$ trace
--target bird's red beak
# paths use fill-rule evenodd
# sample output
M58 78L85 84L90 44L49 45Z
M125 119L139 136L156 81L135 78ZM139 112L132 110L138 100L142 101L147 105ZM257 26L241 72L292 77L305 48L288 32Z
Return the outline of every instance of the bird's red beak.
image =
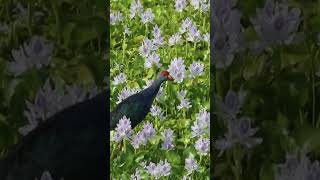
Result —
M170 75L167 76L167 77L169 81L173 81L174 80L172 76Z

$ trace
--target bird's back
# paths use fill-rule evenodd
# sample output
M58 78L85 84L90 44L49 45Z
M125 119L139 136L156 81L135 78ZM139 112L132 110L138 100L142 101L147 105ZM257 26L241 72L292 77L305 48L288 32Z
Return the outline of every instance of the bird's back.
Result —
M53 177L58 178L64 177L64 179L100 179L106 176L106 168L107 158L106 145L109 133L107 133L108 109L107 99L109 98L109 92L104 92L91 99L70 107L58 113L48 120L25 137L21 141L8 156L6 160L2 161L3 169L0 169L0 173L7 174L0 178L6 180L30 180L36 177L40 177L43 171L49 171ZM1 172L4 168L7 172Z
M116 126L120 118L124 117L125 116L130 119L132 128L133 128L137 125L145 118L149 111L151 107L152 103L155 97L151 94L146 93L146 91L142 91L138 93L127 98L117 105L115 109L111 112L111 116L110 129L113 130Z

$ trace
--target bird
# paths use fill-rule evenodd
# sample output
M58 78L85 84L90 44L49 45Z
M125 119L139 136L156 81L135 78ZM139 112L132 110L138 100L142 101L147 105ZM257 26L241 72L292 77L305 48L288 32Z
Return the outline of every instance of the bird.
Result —
M106 179L108 175L108 155L109 147L108 143L109 135L108 131L109 111L109 88L94 97L69 107L59 112L48 119L42 124L22 138L20 142L10 149L8 154L5 159L0 159L0 180L29 180L40 179L42 173L46 171L50 173L53 179L59 179L64 178L65 180L82 179L86 180L91 179Z
M114 130L116 128L117 124L121 118L125 117L130 119L131 123L131 127L132 129L138 125L146 116L147 115L158 92L162 83L166 81L174 81L173 77L170 74L167 70L162 70L154 82L147 88L139 92L128 97L118 104L110 114L111 116L110 126L110 130Z

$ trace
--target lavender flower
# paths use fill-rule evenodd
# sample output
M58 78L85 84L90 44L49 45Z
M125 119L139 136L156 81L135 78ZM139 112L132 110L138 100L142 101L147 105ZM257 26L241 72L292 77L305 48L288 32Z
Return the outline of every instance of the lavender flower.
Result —
M260 144L262 142L262 138L257 138L253 137L258 130L258 128L252 128L250 119L247 117L242 117L239 119L233 119L228 121L228 128L227 132L224 136L224 138L220 138L216 141L215 146L220 152L219 156L221 156L225 150L227 150L233 147L234 145L239 144L243 146L248 149L253 147L256 145Z
M153 37L154 35L153 43L156 48L157 48L162 45L164 44L164 39L161 35L161 29L156 25L153 29Z
M235 93L234 91L230 90L229 90L223 102L222 101L220 98L216 97L215 98L215 103L218 110L218 112L217 113L226 119L235 119L237 115L238 114L240 113L240 109L242 106L244 102L246 94L245 92L241 90L239 93Z
M201 76L203 74L204 70L204 65L202 63L194 61L189 67L190 75L189 75L192 79L196 77L197 76Z
M256 53L260 53L266 47L270 45L286 43L284 44L290 44L298 41L302 37L297 34L298 27L302 19L300 17L301 11L297 8L293 8L289 10L288 4L285 2L280 3L276 2L275 4L274 0L267 0L265 5L263 9L257 9L257 13L256 17L250 19L256 31L260 35L262 42L255 45L254 49Z
M116 128L115 127L116 133L116 135L115 135L113 140L117 142L121 141L124 138L130 138L132 131L130 118L128 118L125 116L123 116L119 121Z
M147 58L150 54L151 51L155 50L155 48L156 48L154 44L150 39L146 38L145 37L142 44L139 48L139 52L142 57Z
M142 13L141 13L140 17L141 15L141 21L143 24L152 23L154 19L154 14L153 14L151 9L149 7L147 10Z
M195 25L192 24L189 28L187 35L187 40L191 42L199 42L201 39L201 34L200 32Z
M197 150L198 154L203 155L207 155L209 151L210 142L209 139L205 138L200 138L196 141L195 148Z
M130 180L141 180L141 177L140 172L138 168L136 168L135 173L131 175Z
M202 38L205 42L210 43L210 34L209 33L205 33L204 35L203 33L203 38Z
M40 180L53 180L52 176L51 176L50 172L46 171L45 170L41 176ZM37 178L34 179L37 180Z
M12 55L14 59L14 61L9 63L8 71L16 76L17 76L28 70L32 68L36 68L39 69L43 67L44 66L48 66L51 60L51 56L53 51L53 44L51 43L46 43L44 38L42 37L37 36L33 36L28 44L24 42L23 47L21 45L18 50L12 50Z
M196 11L198 9L200 8L200 1L202 0L191 0L190 3Z
M168 70L171 75L174 79L175 82L180 83L182 82L185 77L185 70L186 72L185 68L184 61L181 57L177 58L174 58L170 65L169 64L169 68Z
M141 0L136 0L138 1L133 0L130 6L130 16L129 14L130 19L133 19L137 13L138 14L139 14L143 12L143 7L140 1Z
M143 128L141 132L140 130L132 139L131 143L134 148L137 149L139 148L141 144L145 146L148 140L153 138L154 137L156 132L151 123L145 123Z
M60 91L56 88L53 88L50 83L50 80L48 79L43 86L36 95L35 99L33 103L28 101L26 103L27 108L24 112L24 115L27 119L29 124L19 128L19 132L23 135L27 135L31 131L37 127L40 122L38 121L40 120L44 121L52 116L59 111L76 103L80 102L84 100L91 95L89 91L85 91L77 86L66 86L66 92Z
M317 160L313 162L308 158L304 149L297 151L286 155L286 161L278 166L279 170L276 175L275 179L278 180L301 180L305 179L312 180L318 180L320 176L320 168L319 161L317 161Z
M125 83L127 80L127 78L125 74L123 73L121 73L115 77L113 81L113 85L116 85L114 86Z
M153 64L157 66L157 67L161 67L160 58L159 54L158 54L154 52L151 53L146 57L145 64L144 63L145 68L151 68Z
M196 160L195 160L193 156L189 155L189 157L185 159L185 168L188 172L188 175L193 173L195 171L199 171L199 167Z
M188 100L186 97L186 95L187 91L185 90L180 91L178 93L178 97L180 101L180 105L176 108L181 109L185 108L188 109L191 107L193 106L191 105L190 104L189 98Z
M125 99L134 94L139 92L139 90L137 89L130 89L126 87L118 94L118 101L115 103L119 104L120 103Z
M131 33L130 29L126 26L125 25L124 32L125 35L130 35Z
M185 0L175 0L175 9L177 12L181 12L185 9L187 5L187 1Z
M115 12L111 12L110 15L110 24L112 25L116 25L118 23L123 21L123 14L121 12L117 11Z
M209 132L210 122L210 113L209 113L204 109L203 109L197 114L197 118L192 127L191 126L192 132L192 137L200 137L207 132Z
M213 53L214 59L214 63L216 68L221 69L230 66L234 58L234 54L238 52L243 49L244 44L243 39L242 26L240 22L241 14L238 10L234 9L233 8L232 0L214 0L213 3L213 24L214 29L212 30L213 34L213 39L212 41L213 45L212 45L215 53Z
M162 111L160 107L155 105L152 105L151 109L150 107L150 114L155 117L157 117L161 120L165 119L164 118L163 112Z
M171 167L171 165L167 162L166 158L164 162L161 159L160 162L157 164L156 164L152 162L151 161L147 167L146 165L146 169L148 173L156 179L170 175Z
M174 148L173 141L173 130L169 129L165 129L164 132L161 133L163 139L162 148L162 149L166 150L170 150Z
M181 43L181 35L179 33L177 33L173 35L169 38L168 42L169 44L169 46L171 46Z
M186 32L188 29L189 31L189 29L193 24L193 23L189 17L186 18L186 19L182 21L182 24L179 30L179 33L182 34Z

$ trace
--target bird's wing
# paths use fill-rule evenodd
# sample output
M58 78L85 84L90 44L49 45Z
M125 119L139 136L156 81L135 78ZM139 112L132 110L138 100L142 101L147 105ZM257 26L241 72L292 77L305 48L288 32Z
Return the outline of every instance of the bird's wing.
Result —
M125 116L130 119L133 127L140 122L136 122L138 117L137 116L141 110L143 110L144 103L144 98L138 94L135 96L131 96L123 101L111 112L111 116L110 129L113 130L114 130L117 124L122 117Z

